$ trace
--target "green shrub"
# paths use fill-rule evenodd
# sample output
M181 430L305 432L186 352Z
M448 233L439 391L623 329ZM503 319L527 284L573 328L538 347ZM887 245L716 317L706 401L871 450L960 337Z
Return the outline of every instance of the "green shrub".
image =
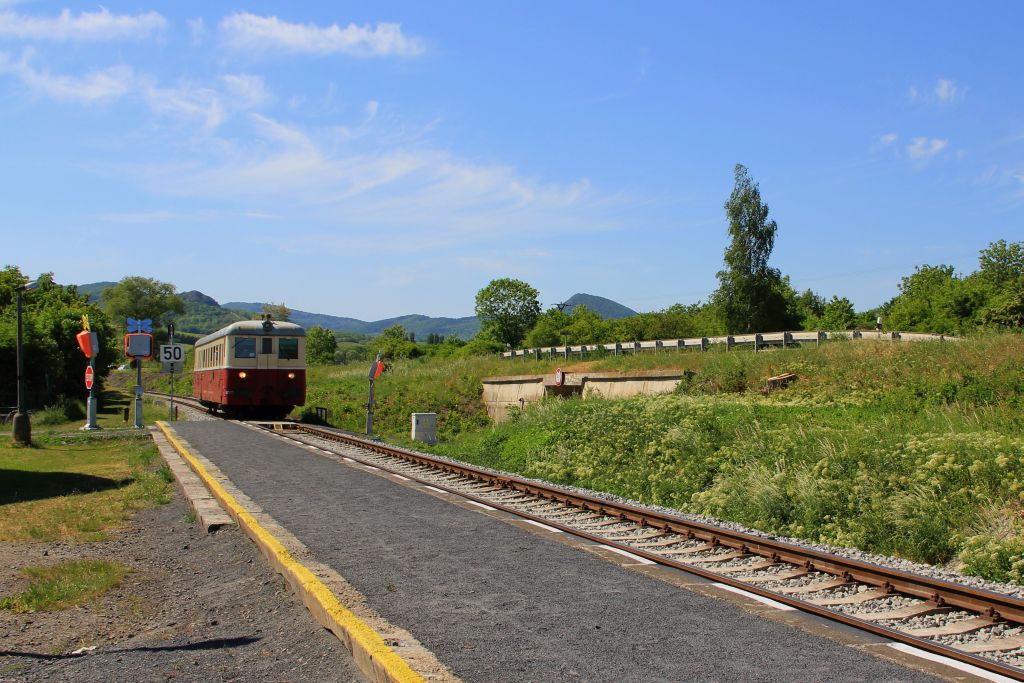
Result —
M39 425L57 425L86 418L86 411L84 402L60 396L56 402L46 407L33 415L33 422Z

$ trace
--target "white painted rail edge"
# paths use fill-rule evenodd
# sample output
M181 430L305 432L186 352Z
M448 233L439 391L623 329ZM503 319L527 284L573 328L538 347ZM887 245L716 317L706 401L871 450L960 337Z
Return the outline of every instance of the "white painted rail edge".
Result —
M748 598L782 611L795 611L796 608L760 595L746 591L742 589L726 584L717 582L712 584L717 588L731 592Z

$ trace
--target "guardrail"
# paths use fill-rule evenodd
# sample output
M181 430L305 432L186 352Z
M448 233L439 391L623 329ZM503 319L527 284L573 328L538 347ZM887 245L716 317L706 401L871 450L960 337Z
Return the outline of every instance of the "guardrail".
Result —
M909 342L914 341L954 341L960 339L939 334L896 332L864 332L855 330L830 332L822 331L805 331L762 333L708 337L610 343L606 344L587 344L531 348L501 352L501 358L534 358L538 360L558 356L568 358L569 354L580 354L581 358L587 353L604 352L616 355L627 353L657 352L672 350L696 349L707 351L712 345L724 345L727 351L735 346L752 345L756 352L767 346L780 346L784 348L791 345L813 343L817 346L823 341L837 339L860 339Z

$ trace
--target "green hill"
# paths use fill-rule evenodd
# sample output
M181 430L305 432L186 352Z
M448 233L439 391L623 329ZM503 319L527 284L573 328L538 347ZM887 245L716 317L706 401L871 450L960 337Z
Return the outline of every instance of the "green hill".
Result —
M637 312L612 300L599 296L581 293L576 293L565 302L565 313L570 314L576 306L581 305L599 314L603 319L620 319L637 315Z

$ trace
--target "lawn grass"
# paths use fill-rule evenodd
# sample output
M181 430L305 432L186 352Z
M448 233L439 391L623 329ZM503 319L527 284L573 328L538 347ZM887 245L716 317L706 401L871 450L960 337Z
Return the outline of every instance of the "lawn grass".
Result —
M97 438L76 435L68 439L42 434L31 448L13 446L9 437L0 436L0 541L50 541L61 539L96 541L107 538L109 530L122 524L138 510L166 503L170 500L170 473L165 466L157 468L158 454L156 447L149 439L111 437Z
M21 593L0 599L0 608L20 613L57 610L85 603L119 584L128 571L127 567L115 562L95 559L63 561L51 567L26 567L21 572L30 579L29 586Z

